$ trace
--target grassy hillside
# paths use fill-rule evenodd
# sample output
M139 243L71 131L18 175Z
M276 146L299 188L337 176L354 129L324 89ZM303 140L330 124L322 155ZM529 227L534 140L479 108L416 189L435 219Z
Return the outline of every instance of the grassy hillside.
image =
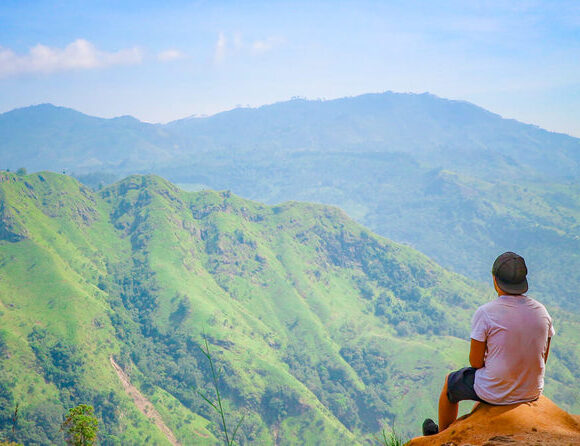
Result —
M239 434L242 444L368 444L382 426L394 424L405 434L417 433L423 417L435 415L437 394L446 372L466 363L469 319L477 305L492 297L491 291L445 270L418 252L374 235L334 207L294 202L269 207L225 192L206 191L189 194L157 176L132 176L95 194L68 176L45 173L22 176L1 172L0 185L0 429L6 435L12 406L19 402L22 416L15 437L26 444L60 444L63 436L57 429L67 408L82 402L93 404L100 419L102 444L170 444L165 435L136 408L111 364L111 357L151 403L182 444L217 444L221 436L216 417L196 391L211 392L209 366L200 349L205 337L224 376L220 383L226 398L226 410L233 423L246 414ZM568 410L578 411L579 316L551 308L558 332L549 366L546 393Z
M201 156L196 164L204 176L194 178L196 182L219 188L231 188L244 196L275 204L290 199L327 203L338 206L367 227L388 238L406 243L425 253L442 265L477 280L489 281L490 266L498 254L505 251L515 251L524 256L529 264L531 290L543 300L560 305L572 311L578 306L577 285L580 281L580 189L576 181L557 182L520 178L505 174L503 178L479 178L447 170L420 165L413 157L402 154L381 154L377 153L339 154L306 153L279 157L215 159ZM185 184L195 170L185 167L163 170L167 176ZM556 293L553 288L554 283L560 284Z
M102 119L46 104L0 114L0 167L74 171L84 182L96 188L132 173L154 172L191 190L226 189L244 197L272 204L293 200L318 202L338 206L360 223L380 235L413 246L443 266L477 281L489 281L489 266L500 251L519 251L529 262L532 291L543 300L574 311L580 302L575 284L580 283L580 192L577 179L580 171L580 139L509 120L467 102L453 101L427 94L399 94L389 92L325 101L293 100L255 108L240 108L205 118L190 118L163 125L145 124L129 117ZM561 284L555 293L553 283Z

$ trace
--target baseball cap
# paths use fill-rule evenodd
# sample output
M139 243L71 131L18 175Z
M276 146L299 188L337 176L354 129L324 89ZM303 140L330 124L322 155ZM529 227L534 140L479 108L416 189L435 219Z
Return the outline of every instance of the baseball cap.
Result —
M528 289L528 283L526 278L527 272L527 268L524 259L514 252L506 252L497 257L492 268L492 273L496 279L498 286L504 291L511 294L524 294Z

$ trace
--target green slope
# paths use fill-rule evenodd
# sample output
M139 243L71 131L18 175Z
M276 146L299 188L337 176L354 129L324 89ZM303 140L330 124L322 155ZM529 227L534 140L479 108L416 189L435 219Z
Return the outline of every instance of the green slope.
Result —
M385 237L412 245L445 267L476 280L487 281L489 265L499 253L509 250L519 252L529 261L533 290L543 300L573 310L580 304L575 285L580 282L580 192L577 181L580 165L580 139L507 119L469 103L444 99L428 94L401 94L389 92L325 101L293 100L255 108L241 108L204 118L190 118L163 125L149 125L128 117L107 120L88 116L69 109L46 104L0 113L0 168L71 170L94 188L132 173L153 172L191 189L229 189L242 196L275 205L288 200L312 201L339 206L358 222ZM564 284L554 294L553 283Z
M214 358L224 372L220 384L226 399L226 411L232 423L245 413L239 439L244 444L367 444L381 427L395 422L403 434L417 433L422 417L435 415L437 394L446 372L466 363L469 319L476 306L492 296L492 292L447 271L411 248L380 238L353 222L340 210L328 206L291 202L272 207L245 200L226 192L186 193L157 176L133 176L95 194L69 177L48 173L20 176L3 172L0 176L0 368L1 429L8 432L10 408L20 402L21 420L16 438L29 444L57 444L63 440L57 428L66 409L81 402L93 404L102 424L102 444L169 444L164 434L140 412L125 391L109 359L113 358L154 406L182 444L217 444L221 437L217 418L196 391L211 392L209 367L199 348L205 336L209 340ZM554 310L558 333L549 367L546 392L565 408L578 412L578 316Z
M246 156L227 160L211 155L199 159L194 170L187 166L164 170L164 174L185 184L192 171L203 170L203 177L195 177L196 181L214 187L231 189L247 197L270 203L276 203L289 199L327 203L338 206L374 232L411 245L446 267L476 280L488 281L489 267L500 252L515 251L524 256L529 264L532 291L544 301L557 304L573 311L578 305L577 285L580 281L580 191L577 181L553 181L525 176L525 168L518 176L498 168L505 176L501 178L484 175L478 177L418 164L413 157L401 154L367 153L307 153L262 157ZM556 294L553 289L553 283L561 284Z

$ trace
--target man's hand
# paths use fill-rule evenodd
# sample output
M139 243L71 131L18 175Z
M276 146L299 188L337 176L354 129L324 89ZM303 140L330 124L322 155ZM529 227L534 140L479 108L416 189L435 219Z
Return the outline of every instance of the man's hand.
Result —
M482 342L472 339L471 340L471 345L469 357L470 366L477 369L484 367L484 360L486 348L486 342Z

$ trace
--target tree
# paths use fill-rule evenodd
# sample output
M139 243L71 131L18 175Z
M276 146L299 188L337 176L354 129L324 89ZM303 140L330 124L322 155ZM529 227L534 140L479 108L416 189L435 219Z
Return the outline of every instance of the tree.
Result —
M24 176L27 175L27 169L23 167L20 167L16 172L16 174L20 176Z
M67 432L66 440L68 445L79 446L87 446L94 445L96 440L98 429L98 421L94 414L93 406L82 404L74 408L68 410L67 416L61 427L61 429Z

